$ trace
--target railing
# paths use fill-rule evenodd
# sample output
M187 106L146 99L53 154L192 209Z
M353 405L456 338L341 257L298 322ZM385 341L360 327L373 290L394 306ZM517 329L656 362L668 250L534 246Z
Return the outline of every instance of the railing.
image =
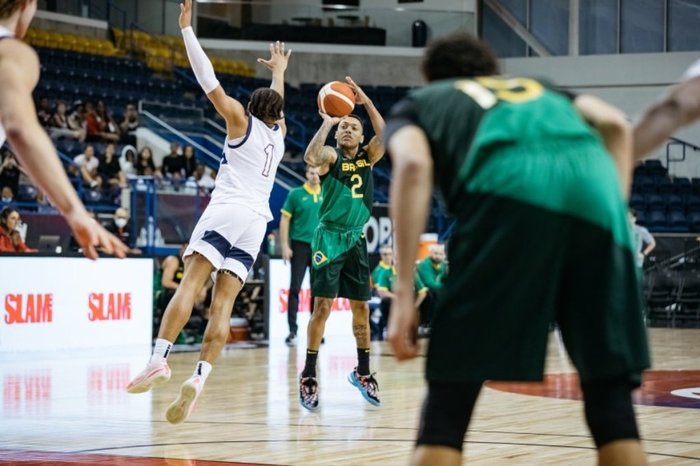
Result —
M694 151L700 151L700 147L686 141L673 137L671 137L666 145L665 153L666 163L666 167L669 171L671 162L681 162L686 160L686 155L688 147ZM671 154L671 147L681 145L681 157L672 158Z

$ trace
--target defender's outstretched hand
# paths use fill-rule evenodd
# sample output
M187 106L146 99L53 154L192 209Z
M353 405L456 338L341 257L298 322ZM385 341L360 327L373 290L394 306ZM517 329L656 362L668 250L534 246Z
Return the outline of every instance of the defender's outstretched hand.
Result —
M180 3L180 8L179 25L181 29L191 26L192 2L192 0L184 0L184 3Z
M270 44L270 52L271 56L269 60L266 60L262 58L258 58L257 61L274 73L277 72L283 72L287 69L288 60L292 50L290 49L285 52L285 42L276 41L276 42Z

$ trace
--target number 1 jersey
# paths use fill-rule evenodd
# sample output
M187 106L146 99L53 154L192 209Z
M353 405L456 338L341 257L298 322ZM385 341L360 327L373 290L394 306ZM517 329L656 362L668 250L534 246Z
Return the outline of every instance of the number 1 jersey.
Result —
M249 120L246 135L236 139L225 139L223 152L210 204L243 204L266 217L269 221L273 219L269 206L269 199L273 186L278 166L284 154L285 149L282 129L277 123L271 128L254 116L248 115Z

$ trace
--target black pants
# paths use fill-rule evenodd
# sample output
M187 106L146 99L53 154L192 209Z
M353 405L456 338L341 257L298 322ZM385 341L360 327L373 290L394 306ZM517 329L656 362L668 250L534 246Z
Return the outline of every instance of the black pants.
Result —
M299 293L306 269L311 267L311 244L304 242L291 240L291 247L293 254L290 261L291 271L291 276L288 303L288 322L290 333L297 335L297 315L299 303ZM310 300L310 308L313 313L313 295Z

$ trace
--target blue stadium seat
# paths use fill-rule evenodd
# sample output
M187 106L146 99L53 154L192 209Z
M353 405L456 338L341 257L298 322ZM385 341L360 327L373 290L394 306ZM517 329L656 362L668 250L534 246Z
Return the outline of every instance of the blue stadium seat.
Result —
M646 209L646 200L644 195L637 193L633 193L630 198L630 206L639 212Z
M651 210L646 222L647 227L651 230L656 231L667 231L667 220L665 212L662 210Z
M680 233L689 231L688 220L683 212L674 211L669 213L668 218L668 225L670 231Z
M665 198L658 194L653 193L646 195L646 202L649 208L653 210L663 210L666 206Z

